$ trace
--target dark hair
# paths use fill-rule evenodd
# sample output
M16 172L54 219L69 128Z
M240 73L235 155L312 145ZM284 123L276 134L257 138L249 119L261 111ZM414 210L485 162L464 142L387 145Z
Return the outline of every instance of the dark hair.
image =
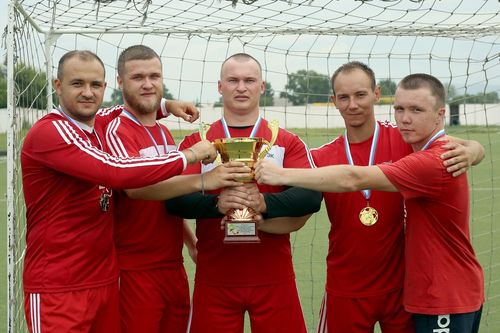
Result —
M104 71L104 76L105 74L105 68L104 64L100 58L94 53L90 51L86 50L74 50L66 53L61 57L58 64L57 77L60 81L62 81L64 69L65 62L74 57L78 57L81 60L86 61L97 60L101 65Z
M428 88L431 93L436 99L436 107L440 108L445 106L446 95L444 87L440 80L433 76L428 74L422 73L418 73L414 74L411 74L405 77L399 82L398 87L407 90L414 90L422 88Z
M245 53L237 53L232 55L225 60L224 61L221 66L221 71L220 76L222 76L222 70L227 61L231 60L229 59L244 60L252 60L257 63L257 64L259 68L260 72L262 72L262 68L261 65L257 59L250 55Z
M124 74L125 68L125 63L132 60L148 60L156 58L161 62L161 60L157 53L154 50L147 46L141 45L135 45L129 47L122 51L118 59L117 69L120 76Z
M346 63L341 66L336 70L332 76L331 80L331 84L333 93L334 96L335 94L334 83L337 77L340 73L349 73L357 69L358 69L364 72L369 78L371 82L371 86L372 90L375 90L376 86L375 74L374 73L372 69L365 64L361 62L357 61L352 61L347 63Z

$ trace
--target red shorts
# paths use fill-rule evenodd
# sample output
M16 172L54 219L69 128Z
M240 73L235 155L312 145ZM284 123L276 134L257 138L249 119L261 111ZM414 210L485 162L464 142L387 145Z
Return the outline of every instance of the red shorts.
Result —
M405 311L402 304L402 289L382 295L363 298L350 298L335 296L326 292L320 312L320 316L317 333L373 333L375 325L378 321L383 333L415 333L414 323L411 314Z
M56 293L25 293L25 314L28 327L31 333L69 333L73 332L84 333L98 333L102 332L111 333L119 333L119 299L118 284L114 283L107 286L75 291Z
M159 332L178 333L185 333L187 329L190 309L190 300L188 280L183 265L180 265L174 269L162 269L143 271L121 271L120 276L120 299L121 325L122 333L135 332L144 332L155 333Z
M195 284L193 297L192 314L189 333L242 333L244 329L244 323L245 311L249 315L252 333L306 333L305 323L299 299L295 281L291 280L283 283L249 287L219 287Z

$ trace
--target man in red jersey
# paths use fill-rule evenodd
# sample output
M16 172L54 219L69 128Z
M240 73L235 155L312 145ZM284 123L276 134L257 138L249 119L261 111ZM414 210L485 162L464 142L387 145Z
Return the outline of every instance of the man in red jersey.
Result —
M113 242L113 217L111 197L111 188L132 188L152 184L181 173L189 163L213 161L217 153L209 141L202 142L188 151L173 151L159 157L139 158L118 158L104 153L104 128L111 118L115 117L122 111L118 108L96 113L101 104L106 83L103 63L96 55L88 51L70 51L60 58L57 77L54 83L61 105L38 121L27 134L21 153L21 164L23 176L23 187L27 211L26 251L23 282L25 294L25 313L30 332L119 332L118 305L118 270Z
M402 304L402 291L404 272L404 226L401 222L404 218L403 202L400 193L394 193L365 190L360 192L344 193L323 193L331 226L329 237L329 249L327 259L327 274L326 289L318 326L318 332L336 332L371 333L378 321L383 333L400 332L414 332L413 324L410 314L405 311ZM380 88L376 86L374 72L363 63L354 61L344 64L336 70L332 77L332 99L344 120L346 128L345 134L311 152L317 167L340 164L371 165L394 162L412 152L411 146L404 142L397 128L388 122L376 122L374 112L374 105L380 97ZM483 149L476 142L470 142L471 148L449 143L446 148L455 149L445 154L446 163L453 163L448 172L464 172L469 165ZM366 226L359 222L359 212L368 205L377 208L378 219L385 222ZM381 247L380 239L385 239Z
M406 235L405 258L406 265L403 294L403 303L406 311L413 313L416 333L449 332L470 333L478 331L482 305L484 298L482 270L471 246L469 231L469 198L466 174L461 173L455 177L447 171L441 159L446 152L446 141L436 140L444 135L445 91L438 79L426 74L413 74L406 77L399 83L395 97L395 118L404 141L412 146L413 153L393 163L383 163L376 166L327 166L308 172L298 169L282 169L266 163L258 163L256 170L256 178L263 183L301 186L327 192L342 192L369 189L393 192L399 191L403 197L406 214ZM360 212L358 218L360 224L387 223L380 219L381 209L370 202Z
M186 332L190 308L190 297L187 277L183 264L182 251L183 237L191 252L195 252L196 239L188 224L181 218L170 214L162 201L143 200L131 198L141 198L145 189L118 191L115 197L115 242L120 272L120 315L122 333L143 332L153 333L168 332ZM160 156L177 149L169 129L156 121L156 113L163 94L163 76L161 59L151 47L137 45L126 48L120 55L118 61L118 82L124 97L124 111L107 126L106 141L111 154L119 157L142 156ZM176 185L163 186L166 191L176 191L173 196L201 190L201 176L181 176L183 182ZM165 190L162 199L168 198Z
M213 191L208 195L195 194L167 201L168 209L189 218L196 218L196 228L198 256L189 333L239 333L243 332L245 312L249 315L251 328L253 333L272 332L305 333L306 329L295 283L289 238L289 234L274 235L261 230L259 244L223 244L224 232L220 227L221 219L230 208L251 207L266 218L262 225L279 228L280 223L293 224L298 228L303 225L311 213L320 209L321 196L318 192L278 186L260 186L253 184ZM257 60L247 54L239 53L227 58L222 65L218 88L223 98L224 109L223 118L211 124L205 136L209 140L232 137L261 137L270 142L272 134L267 121L260 116L259 105L260 96L265 90L261 67ZM281 128L276 128L278 135L266 158L281 166L303 168L310 168L312 164L306 145L295 135ZM188 174L205 173L217 164L204 165L198 164L186 170ZM190 147L201 140L200 132L184 138L180 148Z

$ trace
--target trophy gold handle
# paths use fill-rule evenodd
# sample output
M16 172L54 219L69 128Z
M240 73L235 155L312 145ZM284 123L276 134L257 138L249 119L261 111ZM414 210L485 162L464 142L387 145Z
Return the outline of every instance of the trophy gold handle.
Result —
M259 159L261 159L265 158L267 154L270 150L274 144L277 138L279 130L279 123L277 120L273 120L268 123L269 130L270 129L272 134L270 142L265 141L264 139L264 144L265 146L261 151L259 154Z
M201 140L206 140L206 135L210 128L210 124L205 123L201 122L199 126L199 132Z

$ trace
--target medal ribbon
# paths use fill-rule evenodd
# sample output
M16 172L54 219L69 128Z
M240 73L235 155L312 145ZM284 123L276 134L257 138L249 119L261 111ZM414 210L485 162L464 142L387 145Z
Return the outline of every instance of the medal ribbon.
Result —
M127 111L127 110L123 109L122 113L131 120L137 124L137 125L142 127L146 132L150 138L158 154L158 156L161 156L161 154L158 146L156 142L148 128L143 125L134 115ZM167 142L166 137L160 125L156 122L155 122L159 129L161 134L164 146L165 154L167 151Z
M378 141L379 131L379 125L377 121L375 124L375 128L372 140L369 159L368 166L372 166L374 162L374 158ZM345 148L346 154L349 164L354 166L355 165L351 154L347 133L347 129L346 128L344 136L345 142ZM371 195L371 191L370 189L366 189L361 191L366 200L369 201Z
M60 106L56 109L64 116L73 124L81 130L89 142L93 145L92 141L88 136L85 131L81 126L79 122L74 119L66 113L65 112L61 106ZM96 131L92 128L92 132L95 136L99 144L99 147L98 147L101 151L103 148L103 146L99 137Z
M428 142L422 147L422 151L427 149L435 140L444 135L445 135L445 131L446 130L442 129L441 130L437 132L434 136L430 138Z
M255 137L256 134L260 125L262 118L263 117L259 116L249 136L250 137ZM227 123L224 118L223 116L221 119L221 121L226 138L231 138L231 133L230 135L229 129Z

